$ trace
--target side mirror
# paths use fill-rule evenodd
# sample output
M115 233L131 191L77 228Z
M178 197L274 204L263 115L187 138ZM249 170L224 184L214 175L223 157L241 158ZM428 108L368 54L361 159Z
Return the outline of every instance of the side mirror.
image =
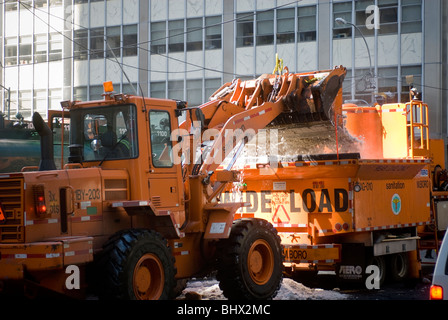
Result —
M98 139L93 139L91 143L91 147L94 152L98 152L102 146L101 143L102 142Z

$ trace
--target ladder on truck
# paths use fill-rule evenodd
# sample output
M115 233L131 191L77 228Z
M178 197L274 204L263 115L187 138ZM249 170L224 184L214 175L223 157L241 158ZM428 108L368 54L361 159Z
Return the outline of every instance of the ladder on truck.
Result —
M412 159L417 158L428 158L430 150L429 143L429 136L428 113L428 105L420 101L415 101L415 100L406 104L407 124L407 133L409 146L408 149L408 157Z
M430 158L430 153L429 128L428 121L429 116L428 111L428 105L418 100L412 100L406 104L407 126L408 148L408 158L413 159ZM438 206L439 202L444 201L448 204L448 192L442 191L432 191L430 201L431 223L425 226L425 230L420 232L418 244L419 252L422 250L426 252L424 257L431 260L423 262L430 265L435 263L441 243L439 236L438 215L439 217ZM433 249L435 252L435 257L431 257Z

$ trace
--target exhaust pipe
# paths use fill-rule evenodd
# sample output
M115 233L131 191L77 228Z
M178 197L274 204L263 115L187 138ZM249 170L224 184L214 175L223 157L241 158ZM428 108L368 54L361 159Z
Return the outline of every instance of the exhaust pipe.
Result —
M56 170L56 166L54 161L53 138L53 134L51 130L42 118L38 112L34 112L32 120L34 126L41 138L41 158L38 171L45 171Z

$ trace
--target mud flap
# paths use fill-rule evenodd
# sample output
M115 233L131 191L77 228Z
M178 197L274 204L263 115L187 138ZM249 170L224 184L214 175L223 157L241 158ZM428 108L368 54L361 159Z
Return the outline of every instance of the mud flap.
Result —
M342 244L341 261L337 264L336 271L336 275L339 282L346 284L359 285L364 283L365 279L366 257L366 249L363 244L353 243L349 243L347 244Z

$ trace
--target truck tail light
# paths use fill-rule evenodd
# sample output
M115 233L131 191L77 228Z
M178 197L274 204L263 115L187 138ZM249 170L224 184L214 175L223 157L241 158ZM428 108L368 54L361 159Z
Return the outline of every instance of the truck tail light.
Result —
M430 288L430 300L442 300L443 298L443 288L440 286L436 285L432 285Z
M4 208L1 202L0 203L0 224L4 224L6 221L6 213Z
M35 211L37 216L42 216L47 214L47 209L45 199L44 186L42 185L35 185L34 187L33 185L34 199Z

